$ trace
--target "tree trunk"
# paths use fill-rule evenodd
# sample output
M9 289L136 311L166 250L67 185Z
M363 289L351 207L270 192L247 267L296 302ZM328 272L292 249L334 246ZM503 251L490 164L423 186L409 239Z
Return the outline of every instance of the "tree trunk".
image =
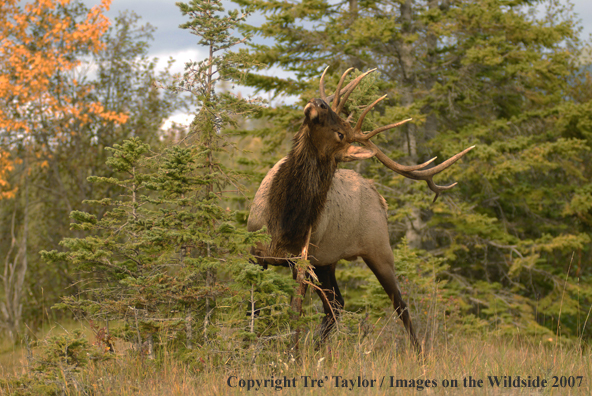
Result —
M250 333L254 333L255 317L255 309L254 288L254 284L251 284L250 301L251 312L250 313L250 323L249 327L250 329Z
M426 249L428 241L424 241L423 238L427 220L421 219L421 211L417 208L413 208L412 213L408 221L407 231L406 235L410 247ZM437 47L437 37L433 32L426 31L426 63L424 69L426 71L425 82L426 91L430 91L436 81L433 71L437 66L437 57L436 53ZM424 142L437 136L438 123L437 119L431 110L431 106L427 106L421 110L426 116L426 120L422 127L423 131L422 136ZM439 0L430 0L427 5L430 10L439 7ZM427 31L430 26L424 26ZM415 162L420 162L418 156Z
M398 55L402 78L401 85L401 100L403 106L408 107L414 104L414 93L417 85L416 70L417 66L413 49L414 44L412 40L409 40L410 36L414 34L415 30L413 18L413 0L406 0L400 4L401 38L395 42ZM419 208L413 207L406 223L406 231L405 233L408 244L411 248L422 248L422 233L425 227L425 223L421 218L421 213ZM407 139L407 145L406 150L410 159L411 163L417 163L419 157L417 149L418 143L418 129L415 124L407 123L405 132Z
M187 307L187 315L185 320L186 334L186 345L187 349L192 350L193 348L192 337L193 339L193 328L192 323L193 319L191 309Z
M27 169L25 161L24 200L23 230L19 242L15 230L15 223L18 204L16 198L11 224L11 244L6 256L2 278L5 296L5 301L0 303L0 312L2 315L2 321L0 325L6 329L12 342L16 341L21 326L22 318L22 300L24 293L24 282L28 266L27 255L28 223L28 181L26 173ZM18 247L16 254L12 257L13 250Z
M208 339L207 331L213 311L214 301L208 297L206 297L205 308L205 313L203 330L203 334L204 340ZM206 272L206 289L209 291L210 288L214 286L215 282L215 275L212 269L208 269ZM210 255L209 243L208 245L208 258Z

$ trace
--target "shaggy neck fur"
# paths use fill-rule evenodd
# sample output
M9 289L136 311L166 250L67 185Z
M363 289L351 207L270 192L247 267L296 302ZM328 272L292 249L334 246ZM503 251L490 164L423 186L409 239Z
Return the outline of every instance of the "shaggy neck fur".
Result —
M303 125L294 138L293 148L288 155L286 161L281 165L272 182L269 199L270 214L269 229L272 236L272 245L270 250L275 257L287 257L286 252L291 254L298 255L304 246L309 228L316 225L324 208L329 190L337 167L335 159L330 156L322 157L310 140L310 131L308 125Z

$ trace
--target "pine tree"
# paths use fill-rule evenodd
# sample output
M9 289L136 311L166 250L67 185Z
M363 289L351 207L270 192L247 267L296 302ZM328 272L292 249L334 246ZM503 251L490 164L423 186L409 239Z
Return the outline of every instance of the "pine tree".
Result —
M223 298L221 305L228 306L228 300L245 301L245 291L238 290L224 281L215 282L210 279L212 270L225 270L227 276L237 275L247 279L250 286L254 277L246 274L259 268L247 262L245 254L253 243L263 237L259 234L247 233L233 225L233 214L221 207L216 193L205 197L200 192L209 183L209 178L200 174L208 152L197 148L174 146L168 149L160 156L148 157L150 147L135 138L109 149L113 154L107 163L122 176L89 178L94 183L105 183L123 188L125 192L121 199L106 198L86 203L110 208L100 219L89 213L74 211L70 216L77 222L72 224L73 229L93 233L85 238L67 238L62 241L65 252L41 252L49 264L67 260L81 270L90 272L100 279L98 287L86 289L80 298L69 297L60 305L81 313L96 321L124 320L123 327L111 330L113 334L134 343L138 350L154 356L155 337L163 344L166 334L183 343L189 350L196 341L202 343L213 337L219 328L211 325L216 298ZM232 303L226 315L236 316L236 311L245 314ZM195 322L203 326L194 328Z

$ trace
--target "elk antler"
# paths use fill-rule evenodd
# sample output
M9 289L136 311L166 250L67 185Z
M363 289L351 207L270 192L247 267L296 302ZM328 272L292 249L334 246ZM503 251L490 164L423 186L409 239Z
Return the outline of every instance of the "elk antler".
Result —
M433 201L434 203L441 192L450 189L456 185L456 182L446 186L440 186L434 183L433 176L448 168L476 146L472 146L462 151L440 164L429 169L423 169L437 158L437 156L421 164L410 166L402 165L394 161L384 154L370 139L377 134L396 127L413 120L411 118L392 124L380 127L370 132L364 133L361 129L365 117L370 111L374 107L388 95L384 95L365 108L354 128L352 142L357 142L372 150L374 152L377 159L390 169L410 179L426 181L430 189L436 194ZM344 89L343 97L341 97L341 88L346 77L353 68L346 70L342 76L335 92L332 96L326 96L324 88L324 77L328 67L327 67L321 76L320 85L321 98L328 103L333 99L332 109L338 114L342 111L345 103L351 93L365 76L377 69L374 69L362 74L347 85Z
M378 69L374 68L362 74L349 83L343 90L343 95L341 92L341 88L346 77L354 68L347 69L340 79L336 90L334 94L327 96L325 92L324 83L324 78L329 67L327 67L322 74L320 82L320 91L321 97L327 104L332 102L332 110L339 114L343 109L343 107L352 91L353 91L364 77Z

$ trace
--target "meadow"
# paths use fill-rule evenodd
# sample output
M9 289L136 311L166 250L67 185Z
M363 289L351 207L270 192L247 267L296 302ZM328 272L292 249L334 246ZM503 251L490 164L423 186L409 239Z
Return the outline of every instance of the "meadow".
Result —
M193 361L181 360L164 346L152 360L147 354L135 352L131 345L119 340L114 343L114 354L107 351L89 326L74 322L49 326L39 334L39 341L24 341L13 347L4 339L0 356L0 395L35 395L39 393L67 395L230 395L261 394L294 395L312 394L321 395L382 395L387 394L430 395L591 395L592 355L589 349L577 342L549 338L535 342L527 336L465 335L441 331L427 338L430 342L424 344L424 354L420 356L414 352L400 323L391 317L374 324L370 330L359 327L357 332L337 331L329 343L316 350L312 325L304 334L299 352L295 353L280 339L256 342L241 350L232 331L221 332L219 345L234 346L220 351L201 344L195 348L210 348L208 353ZM50 337L72 334L80 329L83 338L90 342L83 352L92 357L81 367L54 360L54 368L38 363L41 351L49 349Z

